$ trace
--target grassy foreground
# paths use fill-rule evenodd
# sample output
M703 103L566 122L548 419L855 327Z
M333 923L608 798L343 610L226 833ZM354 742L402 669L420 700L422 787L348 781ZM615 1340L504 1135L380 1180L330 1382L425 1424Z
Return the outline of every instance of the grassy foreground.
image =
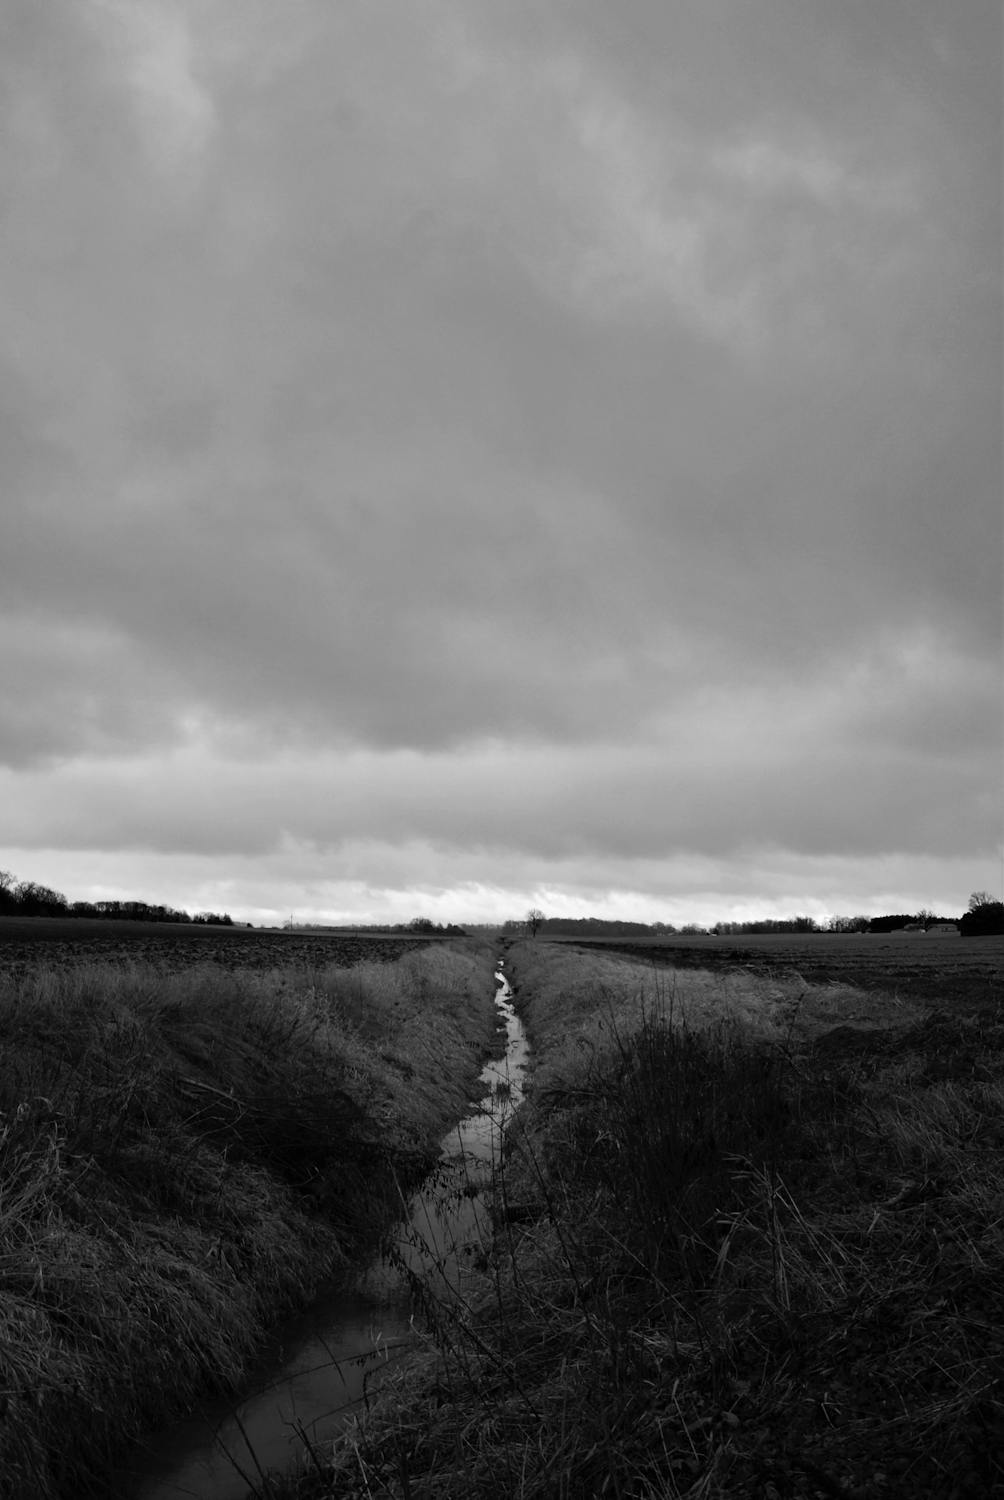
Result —
M127 1439L188 1410L201 1395L233 1389L269 1326L372 1244L399 1201L400 1184L416 1179L434 1157L440 1134L463 1111L483 1058L494 1050L493 952L463 942L409 954L396 963L257 974L206 967L170 976L149 966L42 969L0 981L0 1495L5 1500L58 1500L104 1494L107 1476Z
M301 1476L267 1492L291 1498L391 1496L406 1500L479 1500L483 1497L761 1497L765 1500L814 1500L818 1497L982 1497L1004 1494L1004 1020L999 994L978 1013L953 1016L846 987L804 987L795 976L676 974L540 942L515 945L508 966L537 1057L536 1076L495 1182L496 1243L468 1300L435 1315L427 1353L409 1369L393 1372L367 1415Z

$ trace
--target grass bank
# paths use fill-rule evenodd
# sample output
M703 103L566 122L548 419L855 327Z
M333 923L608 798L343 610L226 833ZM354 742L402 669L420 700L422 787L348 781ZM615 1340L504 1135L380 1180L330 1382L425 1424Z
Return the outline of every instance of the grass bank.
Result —
M371 1244L398 1203L399 1183L416 1179L434 1157L440 1134L463 1110L496 1030L492 950L464 943L411 952L397 962L262 974L205 967L169 975L149 966L42 969L0 981L0 1493L4 1500L54 1500L101 1495L117 1454L132 1435L186 1412L201 1395L233 1389L268 1328Z
M672 973L539 942L514 945L508 967L536 1055L535 1081L495 1183L496 1242L470 1302L435 1315L427 1353L414 1368L393 1374L368 1415L311 1472L272 1492L302 1500L365 1495L417 1500L478 1500L482 1497L760 1497L781 1500L983 1497L1004 1492L1004 1018L999 995L978 1014L952 1016L844 986L805 987L797 977Z

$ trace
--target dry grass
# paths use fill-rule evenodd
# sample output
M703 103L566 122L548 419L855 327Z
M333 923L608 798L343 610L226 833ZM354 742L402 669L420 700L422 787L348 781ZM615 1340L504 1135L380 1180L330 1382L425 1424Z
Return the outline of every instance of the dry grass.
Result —
M268 1326L377 1238L406 1181L431 1160L442 1128L461 1110L495 1030L490 953L434 949L348 977L343 971L242 974L207 968L169 976L145 967L37 971L0 987L0 1494L7 1500L41 1500L99 1494L122 1443L145 1425L183 1411L202 1393L233 1388ZM405 1062L400 1035L412 1038Z
M881 1030L873 996L804 990L742 975L714 1001L714 980L688 974L659 989L645 970L602 966L538 942L514 952L517 996L538 1051L536 1081L496 1183L497 1237L477 1298L463 1306L433 1307L429 1352L417 1366L395 1371L369 1419L348 1433L334 1458L288 1486L301 1500L360 1495L419 1500L479 1500L483 1497L761 1497L765 1500L922 1496L953 1500L1004 1493L1004 1016L922 1018L892 1006Z

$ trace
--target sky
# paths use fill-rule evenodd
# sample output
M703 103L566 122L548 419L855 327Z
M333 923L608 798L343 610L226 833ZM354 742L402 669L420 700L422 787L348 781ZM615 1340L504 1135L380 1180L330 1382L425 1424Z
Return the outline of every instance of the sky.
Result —
M966 907L971 890L1002 891L1002 20L992 0L451 0L5 0L0 29L0 865L80 900L128 898L228 911L243 921L496 921L527 911L673 922Z

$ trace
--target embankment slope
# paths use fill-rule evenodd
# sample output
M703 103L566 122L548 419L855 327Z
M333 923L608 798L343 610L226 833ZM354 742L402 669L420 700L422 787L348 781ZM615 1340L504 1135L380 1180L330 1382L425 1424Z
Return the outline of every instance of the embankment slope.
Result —
M370 1491L427 1500L616 1496L788 1497L855 1496L860 1500L915 1495L951 1500L1001 1493L1004 1485L1004 1255L999 1216L1004 1194L1004 1019L999 1008L954 1017L876 989L806 984L800 975L669 970L539 941L512 945L506 963L537 1062L534 1080L496 1184L497 1239L467 1314L434 1322L426 1365L394 1378L369 1421L343 1443L326 1473L304 1474L282 1493L302 1500Z
M4 1500L66 1500L99 1495L122 1447L141 1430L185 1412L201 1394L233 1388L270 1325L363 1252L398 1202L399 1186L421 1175L450 1121L462 1114L483 1059L493 1052L496 1023L492 950L464 942L409 953L395 963L255 972L196 965L174 974L149 965L35 967L0 979L0 1494Z

